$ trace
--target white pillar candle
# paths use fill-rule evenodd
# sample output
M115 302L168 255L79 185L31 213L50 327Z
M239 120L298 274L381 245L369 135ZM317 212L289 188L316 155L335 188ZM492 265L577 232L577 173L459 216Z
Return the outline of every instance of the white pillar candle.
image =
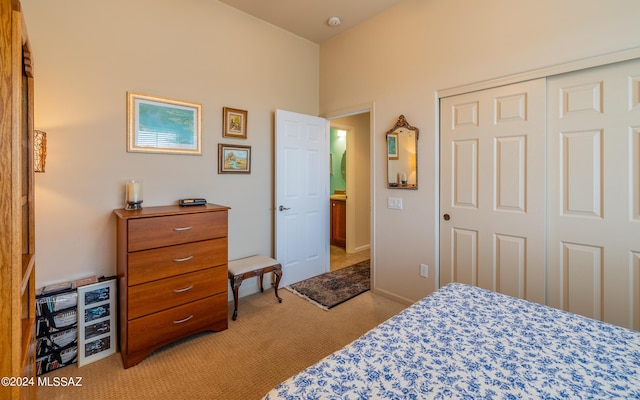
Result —
M130 202L139 202L141 197L141 183L138 181L132 180L127 183L127 201Z

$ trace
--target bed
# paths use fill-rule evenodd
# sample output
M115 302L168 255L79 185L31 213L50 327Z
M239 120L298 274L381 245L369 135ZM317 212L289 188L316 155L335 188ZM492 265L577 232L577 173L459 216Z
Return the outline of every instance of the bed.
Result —
M481 398L504 399L529 399L640 398L640 332L619 327L534 303L460 283L452 283L431 294L370 331L358 339L280 384L266 395L264 399L366 399L395 398L474 399Z

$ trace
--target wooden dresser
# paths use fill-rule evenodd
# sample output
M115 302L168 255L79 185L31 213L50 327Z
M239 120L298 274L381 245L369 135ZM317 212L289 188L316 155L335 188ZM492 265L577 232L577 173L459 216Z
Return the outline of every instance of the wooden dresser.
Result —
M114 210L117 220L117 271L118 279L120 351L125 369L136 365L153 351L180 338L205 330L218 331L227 329L228 323L227 265L228 253L227 227L228 207L211 204L190 207L170 206L149 207L130 211L122 209Z

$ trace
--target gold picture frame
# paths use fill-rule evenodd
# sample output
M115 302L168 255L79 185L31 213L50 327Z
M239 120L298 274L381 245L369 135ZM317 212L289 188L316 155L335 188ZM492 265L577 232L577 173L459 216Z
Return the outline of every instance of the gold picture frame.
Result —
M200 104L159 97L127 92L127 152L136 152L196 155L201 155L201 130L202 108Z
M227 173L245 173L249 174L251 171L251 146L222 144L218 143L218 174Z
M223 107L223 131L222 136L226 138L234 138L247 139L247 127L248 111L227 107Z

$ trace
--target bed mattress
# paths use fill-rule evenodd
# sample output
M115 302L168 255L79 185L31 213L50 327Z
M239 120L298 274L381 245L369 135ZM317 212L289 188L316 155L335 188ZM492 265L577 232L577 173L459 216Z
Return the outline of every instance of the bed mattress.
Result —
M475 399L480 398L513 399L550 398L581 399L640 398L640 332L627 329L494 292L459 283L452 283L431 294L370 331L355 341L280 384L266 395L264 399L377 399L384 398Z

